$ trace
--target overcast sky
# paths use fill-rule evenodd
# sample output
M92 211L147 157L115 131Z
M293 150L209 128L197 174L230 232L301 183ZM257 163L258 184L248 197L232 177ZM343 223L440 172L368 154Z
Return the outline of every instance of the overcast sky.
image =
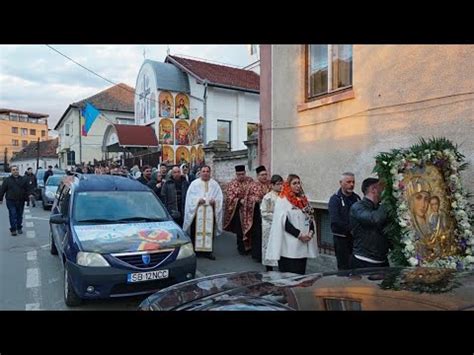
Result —
M44 45L25 45L13 46L1 45L0 50L0 107L49 114L49 128L52 129L70 104L79 101L111 86L108 82L98 77L65 58ZM167 45L51 45L56 49L88 68L113 82L122 82L134 87L138 72L144 60L144 50L146 59L164 61L167 51ZM242 67L254 62L250 56L247 45L169 45L171 55L177 55L181 54L234 65Z

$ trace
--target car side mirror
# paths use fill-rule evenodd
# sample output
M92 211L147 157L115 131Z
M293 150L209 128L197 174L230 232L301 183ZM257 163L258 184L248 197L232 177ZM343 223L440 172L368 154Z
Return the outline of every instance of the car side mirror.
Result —
M63 215L61 214L52 214L50 217L50 223L55 224L63 224L67 223L67 218L63 217Z

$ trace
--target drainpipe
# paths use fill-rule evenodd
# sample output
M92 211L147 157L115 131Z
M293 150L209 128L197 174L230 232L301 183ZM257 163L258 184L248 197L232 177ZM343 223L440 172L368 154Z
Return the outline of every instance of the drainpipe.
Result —
M207 139L207 130L208 126L207 121L208 123L207 110L207 95L208 85L208 81L206 78L204 81L204 93L203 97L204 99L203 108L204 124L204 128L203 141L204 145L206 145Z

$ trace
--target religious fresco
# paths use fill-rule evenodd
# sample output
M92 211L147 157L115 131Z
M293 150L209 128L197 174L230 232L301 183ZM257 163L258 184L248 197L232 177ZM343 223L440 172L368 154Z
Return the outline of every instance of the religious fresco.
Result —
M405 188L404 195L408 208L411 219L411 227L415 233L415 248L417 253L423 260L430 261L439 258L458 254L460 250L458 248L455 240L454 231L455 222L451 216L451 204L446 193L446 185L442 173L438 168L431 164L427 164L422 166L417 166L412 169L405 171L404 175L403 184Z
M176 151L176 164L182 164L186 163L187 164L191 162L191 158L190 149L189 151L188 147L182 146L178 146L177 150Z
M203 143L204 129L204 119L203 117L199 117L197 120L197 129L196 144L201 144Z
M204 164L205 160L205 155L203 147L203 145L199 145L197 148L196 163L197 165L201 165Z
M180 93L176 95L175 102L175 117L178 119L189 119L189 99L187 95Z
M197 123L195 119L192 119L191 122L190 127L189 140L191 145L197 144Z
M190 144L189 139L189 124L187 121L183 120L177 120L175 126L175 144L178 145L188 145Z
M197 156L197 151L196 147L192 146L190 150L190 163L193 168L196 164Z
M173 121L170 119L161 119L159 125L159 143L162 144L168 144L173 145L174 143L174 132Z
M167 145L163 145L163 149L162 156L163 159L162 162L168 164L175 164L175 158L173 146Z
M160 117L167 118L174 118L174 102L173 97L171 93L167 91L162 91L159 96L159 107Z

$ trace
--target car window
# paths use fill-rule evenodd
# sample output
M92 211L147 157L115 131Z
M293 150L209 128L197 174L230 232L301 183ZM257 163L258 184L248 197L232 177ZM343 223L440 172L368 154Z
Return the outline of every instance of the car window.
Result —
M46 183L46 186L58 186L63 178L65 176L61 175L53 175L49 177Z
M79 192L75 198L74 207L74 219L78 222L90 220L106 220L115 221L123 219L144 218L156 220L168 220L168 216L164 208L160 203L153 192L149 191L93 191L89 192Z

